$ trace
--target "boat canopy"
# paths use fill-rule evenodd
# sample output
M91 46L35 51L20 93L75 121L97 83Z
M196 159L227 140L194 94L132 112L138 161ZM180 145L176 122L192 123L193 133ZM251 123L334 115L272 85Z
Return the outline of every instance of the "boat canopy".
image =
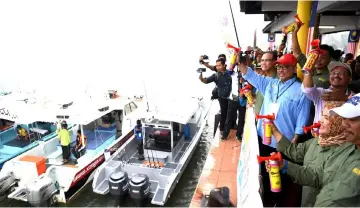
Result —
M36 122L47 122L51 123L56 121L50 111L46 109L42 108L42 106L38 104L28 104L23 101L16 101L12 102L8 102L7 105L1 105L0 110L0 118L3 119L15 122L15 123L24 124L30 124Z
M69 123L75 124L86 125L98 119L114 110L123 110L125 105L131 102L131 100L122 98L103 100L101 101L89 98L85 100L84 99L75 101L71 103L65 105L65 107L61 106L56 112L56 116L54 117L57 121L60 120L65 120Z
M199 107L199 103L198 99L194 98L190 99L174 100L169 100L161 102L162 103L157 104L155 110L152 110L145 114L143 114L142 118L146 120L153 120L155 119L165 121L170 121L182 124L187 124L188 122L196 112L197 111Z
M77 99L74 101L67 100L66 103L62 103L52 100L39 100L33 97L30 98L24 94L10 95L0 103L0 119L4 119L21 124L28 124L36 122L45 122L54 123L60 120L65 119L68 123L86 125L114 110L119 110L123 109L125 105L131 102L131 100L126 98L108 99L98 100L100 99L85 98Z

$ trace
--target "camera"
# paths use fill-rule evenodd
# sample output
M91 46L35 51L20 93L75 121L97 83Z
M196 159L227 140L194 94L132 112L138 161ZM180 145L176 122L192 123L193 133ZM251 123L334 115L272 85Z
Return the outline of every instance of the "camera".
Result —
M248 51L243 52L247 55L250 55L252 51L250 50Z
M198 68L197 71L199 73L206 72L206 68Z
M199 62L200 64L209 63L209 57L206 55L202 55L203 59L204 60L199 60Z
M248 54L246 52L248 51L245 51L245 54L243 51L240 51L238 54L239 59L238 62L240 63L247 64L246 54L247 56Z

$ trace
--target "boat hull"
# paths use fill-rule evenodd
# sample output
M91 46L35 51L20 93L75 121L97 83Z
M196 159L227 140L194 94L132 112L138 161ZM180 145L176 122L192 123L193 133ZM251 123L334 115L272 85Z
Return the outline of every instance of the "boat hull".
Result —
M99 156L82 169L76 173L76 174L68 190L64 192L64 197L60 197L66 199L64 200L58 200L58 202L62 203L66 203L72 199L82 188L90 182L92 181L96 168L100 166L105 160L105 158L104 154L102 154ZM111 155L119 148L124 144L134 135L133 131L130 131L130 132L112 146L110 148L110 153Z
M191 159L201 139L201 136L205 127L207 123L207 120L209 116L210 108L211 110L211 104L210 106L207 110L203 119L202 120L201 126L198 133L197 134L194 139L195 141L195 143L193 147L189 150L190 152L188 156L185 161L185 162L180 171L177 175L175 179L171 185L168 192L165 201L162 203L164 204L155 204L158 205L164 206L169 198L173 190L174 190L182 175L185 171L187 167L187 166Z
M201 139L201 136L206 125L210 113L211 105L204 107L199 101L199 106L190 114L188 114L189 118L183 125L189 125L189 132L194 132L191 136L186 139L182 136L177 142L171 153L164 152L156 150L152 150L144 149L144 154L145 160L139 160L137 156L138 154L138 142L134 139L130 141L116 152L111 158L104 163L96 170L92 184L93 191L98 194L105 195L110 192L109 179L110 175L116 171L125 172L130 177L140 173L149 177L150 185L150 192L148 196L151 200L151 204L164 206L188 165ZM156 168L151 165L146 165L146 160L153 164L164 164L163 168ZM145 126L151 125L151 120L149 123L145 123ZM163 120L163 124L169 121Z

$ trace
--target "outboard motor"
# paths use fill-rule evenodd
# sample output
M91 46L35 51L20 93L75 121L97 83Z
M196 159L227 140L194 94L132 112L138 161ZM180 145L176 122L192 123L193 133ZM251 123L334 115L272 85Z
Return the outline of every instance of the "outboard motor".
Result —
M109 182L109 189L110 195L117 199L116 200L117 205L121 205L123 201L125 196L129 193L129 182L128 175L126 172L120 171L115 171L110 175Z
M131 177L130 184L130 195L131 199L133 199L138 207L144 206L147 198L149 197L150 191L150 184L148 176L144 174L135 174Z
M55 194L57 190L55 185L50 178L46 177L44 177L31 183L27 185L27 200L32 206L37 207L45 207L52 206L55 202Z
M10 191L10 193L12 192L12 188L14 188L16 180L15 179L13 172L8 172L8 173L0 175L0 198L6 197Z

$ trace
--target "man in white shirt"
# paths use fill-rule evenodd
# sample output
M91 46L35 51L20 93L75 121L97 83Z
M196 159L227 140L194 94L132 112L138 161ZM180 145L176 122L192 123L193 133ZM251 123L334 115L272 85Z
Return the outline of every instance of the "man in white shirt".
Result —
M226 119L225 126L223 134L221 138L222 142L226 140L229 134L232 127L236 120L236 117L238 117L238 122L236 135L237 139L241 141L242 139L243 128L245 120L245 118L246 106L241 106L239 102L239 91L241 83L239 83L241 76L241 74L233 69L230 69L229 72L231 73L232 83L232 89L229 97L227 114Z
M314 102L315 110L314 123L319 122L320 118L323 107L323 101L320 96L326 92L335 91L343 93L344 98L350 94L348 87L351 81L352 71L348 65L340 62L331 62L328 67L330 71L330 88L326 89L316 86L313 82L312 73L305 74L304 77L303 82L301 86L302 90L307 98Z

